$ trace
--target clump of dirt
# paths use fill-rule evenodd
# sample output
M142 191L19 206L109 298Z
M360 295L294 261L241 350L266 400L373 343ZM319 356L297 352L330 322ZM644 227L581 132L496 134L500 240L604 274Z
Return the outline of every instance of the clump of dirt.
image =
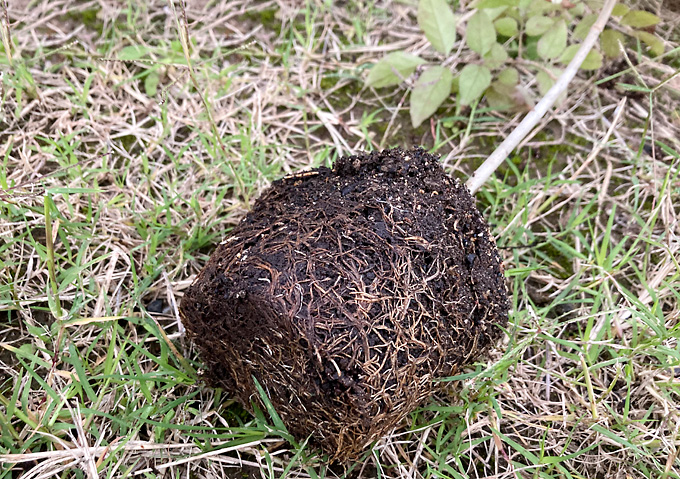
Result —
M188 333L199 348L211 383L233 393L246 408L259 399L253 377L262 385L291 434L303 441L307 437L337 460L353 459L370 443L385 434L444 384L435 380L453 374L495 342L507 321L508 303L499 255L487 226L465 186L447 176L435 157L419 149L394 149L338 159L332 170L324 167L279 179L265 192L227 240L222 242L182 299L181 312Z

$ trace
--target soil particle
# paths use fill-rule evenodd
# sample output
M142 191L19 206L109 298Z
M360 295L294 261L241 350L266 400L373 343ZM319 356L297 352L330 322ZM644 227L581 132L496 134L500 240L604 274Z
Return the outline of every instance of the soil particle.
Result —
M248 409L258 398L253 377L262 385L290 432L299 440L310 439L337 460L354 459L366 446L386 433L436 391L446 386L435 380L452 375L495 342L507 321L508 303L499 255L487 226L465 186L447 176L435 157L418 148L408 151L398 149L340 158L331 170L324 167L276 180L255 204L253 209L219 246L182 300L181 313L188 333L200 349L211 384L227 389Z

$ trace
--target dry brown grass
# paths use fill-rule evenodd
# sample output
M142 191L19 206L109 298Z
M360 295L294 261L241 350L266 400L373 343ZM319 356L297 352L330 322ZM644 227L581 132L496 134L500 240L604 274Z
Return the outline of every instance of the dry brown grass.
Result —
M438 477L678 477L679 316L680 88L677 52L655 61L629 47L628 59L576 80L566 101L525 140L520 151L477 196L505 253L514 311L504 346L451 386L451 394L436 397L348 469L327 466L313 451L297 449L266 412L254 419L195 380L196 356L178 321L176 304L212 250L272 179L361 149L418 144L437 150L450 173L464 177L518 121L486 110L465 118L451 118L451 105L426 127L411 129L405 89L370 91L361 87L365 69L387 52L403 48L428 55L410 5L388 1L375 4L356 2L327 6L324 2L190 2L175 15L167 2L10 2L2 11L1 31L13 41L11 66L6 51L0 69L0 352L0 462L15 464L15 471L0 470L0 477L50 477L79 470L86 477L105 476L192 477L291 476ZM678 46L679 15L650 0L643 5L665 18L657 31L670 51ZM193 74L187 69L181 40L185 14ZM518 63L524 86L532 90L531 65ZM619 123L612 127L614 110L626 96ZM454 56L446 61L453 69L467 58ZM623 71L612 83L600 80Z

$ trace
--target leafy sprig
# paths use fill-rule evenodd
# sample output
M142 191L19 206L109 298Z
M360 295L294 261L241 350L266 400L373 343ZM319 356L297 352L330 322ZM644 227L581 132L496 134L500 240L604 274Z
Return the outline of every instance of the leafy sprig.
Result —
M540 95L544 95L552 86L566 64L571 61L598 16L595 12L602 6L597 0L564 0L557 2L542 0L479 0L472 15L457 16L445 0L419 0L417 14L418 23L435 53L427 59L404 51L396 51L385 56L372 68L365 82L367 86L377 88L393 87L403 83L412 76L417 76L411 81L410 110L412 123L415 128L428 118L453 94L459 108L476 102L484 97L490 106L499 110L522 109L533 103L524 89L519 88L520 78L516 63L520 62L535 75L535 85ZM621 55L621 46L632 39L641 42L654 57L664 53L664 43L653 31L661 20L657 15L641 10L633 10L624 5L617 5L613 12L616 25L603 31L600 36L599 49L592 49L580 68L584 70L596 70L602 67L604 57L615 58ZM455 75L449 67L443 65L456 43L458 27L465 30L465 43L460 55L470 59Z

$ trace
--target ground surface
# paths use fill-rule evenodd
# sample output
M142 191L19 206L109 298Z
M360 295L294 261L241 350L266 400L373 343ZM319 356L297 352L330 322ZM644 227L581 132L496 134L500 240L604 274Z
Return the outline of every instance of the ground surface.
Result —
M284 174L323 165L354 150L420 144L439 154L448 173L464 178L518 122L513 116L480 108L457 113L449 102L423 128L411 129L404 88L375 90L361 88L367 69L387 52L403 48L436 59L416 25L414 5L398 2L194 2L177 11L167 2L14 2L2 8L1 39L13 41L11 67L3 46L0 64L0 369L0 477L98 476L185 477L580 477L678 477L680 355L678 250L680 183L678 176L680 109L677 72L678 3L641 2L641 6L665 19L657 29L669 54L653 60L629 44L628 61L607 64L599 71L578 76L567 98L477 195L478 206L490 223L505 260L512 311L503 346L456 377L450 388L412 415L355 463L330 467L311 449L291 446L274 411L247 414L223 392L203 387L197 378L201 365L178 320L177 303L216 245L243 216L262 189ZM516 65L529 92L534 80L525 63ZM621 120L608 136L616 107L625 96Z

